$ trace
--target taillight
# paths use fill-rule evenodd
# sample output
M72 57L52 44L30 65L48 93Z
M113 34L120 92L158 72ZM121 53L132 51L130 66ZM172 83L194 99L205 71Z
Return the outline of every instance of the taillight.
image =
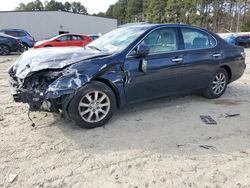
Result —
M34 38L32 37L28 37L28 39L34 41Z
M18 43L21 43L21 40L20 39L16 39L17 44Z
M242 53L241 51L241 55L245 60L246 55L244 50Z

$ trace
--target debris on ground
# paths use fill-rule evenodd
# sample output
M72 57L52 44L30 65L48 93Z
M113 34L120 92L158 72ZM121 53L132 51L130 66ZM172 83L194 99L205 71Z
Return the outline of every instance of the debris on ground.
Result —
M197 146L201 148L209 150L210 149L215 150L216 148L214 146L208 145L195 144L191 143L186 143L188 144L177 144L177 146L178 148L183 147L187 145L192 146L196 146L197 148Z
M225 115L226 119L228 117L235 117L241 115L238 113L226 113Z
M215 147L210 145L199 145L200 148L207 149L215 149Z
M13 183L17 177L17 174L10 173L8 177L8 181L9 183Z
M30 116L30 110L28 110L28 115L27 113L28 117L28 118L31 122L31 126L34 127L35 127L35 123L33 121Z
M200 115L201 120L205 123L208 124L217 124L217 123L211 116L205 115Z

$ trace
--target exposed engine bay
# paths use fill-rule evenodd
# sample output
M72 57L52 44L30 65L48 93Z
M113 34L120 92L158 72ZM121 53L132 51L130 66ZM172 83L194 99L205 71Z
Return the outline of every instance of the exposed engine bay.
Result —
M10 82L14 89L13 97L16 102L28 103L30 111L35 111L44 110L52 112L57 112L65 107L63 105L67 105L70 98L82 85L90 80L88 74L80 74L78 70L70 66L79 62L86 61L86 64L90 63L91 59L106 56L106 54L96 53L90 52L77 47L75 48L62 48L46 49L32 50L25 52L9 70ZM85 71L84 66L81 66Z

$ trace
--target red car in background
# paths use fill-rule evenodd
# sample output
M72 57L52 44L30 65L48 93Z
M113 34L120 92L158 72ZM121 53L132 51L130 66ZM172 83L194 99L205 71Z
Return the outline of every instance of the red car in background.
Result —
M74 46L78 46L82 47L86 45L92 41L91 37L79 34L63 34L51 38L51 39L40 41L36 43L35 42L34 48L52 47L59 47Z

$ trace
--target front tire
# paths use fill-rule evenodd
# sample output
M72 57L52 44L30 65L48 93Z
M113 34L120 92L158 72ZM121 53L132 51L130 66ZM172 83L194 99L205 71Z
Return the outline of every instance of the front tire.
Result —
M103 83L94 81L86 85L79 90L74 97L70 103L69 108L68 107L70 117L73 121L77 123L80 127L89 129L97 127L102 126L111 118L116 108L116 99L114 94L110 87L109 87Z
M228 76L227 72L224 68L220 68L214 75L208 87L204 93L204 96L207 98L212 99L219 98L225 91L227 87L228 81Z

